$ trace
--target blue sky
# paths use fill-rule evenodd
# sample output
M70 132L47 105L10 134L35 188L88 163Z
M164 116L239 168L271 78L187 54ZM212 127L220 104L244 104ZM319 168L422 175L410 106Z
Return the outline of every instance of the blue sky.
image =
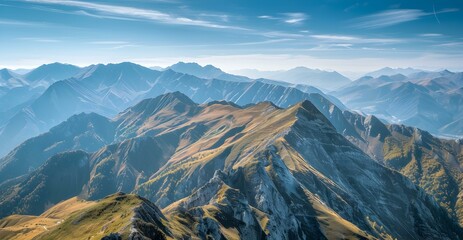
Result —
M59 61L83 66L95 63L131 61L148 66L166 66L179 61L194 61L204 64L212 64L229 71L246 68L269 70L286 69L297 66L338 70L345 73L367 71L386 66L397 67L418 67L428 69L447 68L453 70L463 70L463 1L427 0L392 1L276 1L168 0L97 1L77 0L1 0L0 5L0 67L34 67L44 63Z

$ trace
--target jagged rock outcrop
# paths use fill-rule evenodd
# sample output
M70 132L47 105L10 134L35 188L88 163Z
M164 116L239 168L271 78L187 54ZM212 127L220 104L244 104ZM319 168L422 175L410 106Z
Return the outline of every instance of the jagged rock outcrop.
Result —
M181 93L172 93L142 103L121 113L116 120L120 135L128 139L104 147L94 153L88 153L89 177L78 194L95 200L109 191L129 190L148 199L163 209L163 217L153 218L156 208L143 200L143 206L135 216L142 222L134 221L139 235L162 236L177 238L192 236L203 238L281 239L386 238L424 239L428 238L459 239L463 233L457 222L435 199L403 175L378 163L345 138L315 105L306 100L287 108L280 108L268 102L241 107L222 103L198 105L190 101ZM361 122L374 125L364 127L367 136L380 139L386 135L376 119ZM428 137L421 132L414 132L416 143L427 141ZM20 184L7 189L13 189L29 181L26 176ZM44 174L39 169L35 174Z

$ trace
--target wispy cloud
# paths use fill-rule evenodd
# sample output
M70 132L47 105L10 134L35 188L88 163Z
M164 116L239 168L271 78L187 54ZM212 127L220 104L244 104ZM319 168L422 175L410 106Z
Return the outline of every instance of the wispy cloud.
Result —
M308 49L311 50L335 50L346 49L350 49L355 45L348 43L337 43L333 44L321 44L312 48Z
M247 30L244 28L221 24L213 22L181 16L175 16L170 14L155 10L146 9L116 5L93 3L75 0L26 0L24 1L42 4L47 4L67 6L81 8L81 10L85 9L93 12L94 13L82 12L80 13L95 17L120 17L137 20L143 20L147 21L167 24L180 25L196 26L208 28L225 29L232 29Z
M452 47L459 46L463 46L463 42L447 42L449 43L444 43L435 45L433 46L444 47Z
M434 12L426 12L422 10L418 9L394 9L392 10L388 10L366 16L360 17L354 20L353 26L357 28L368 29L380 28L387 27L403 23L417 20L425 16L431 15L435 15L441 13L445 13L459 11L459 9L444 9L440 11Z
M279 31L269 31L265 32L256 32L257 35L260 35L265 37L274 38L300 38L305 36L304 34L296 33L285 32Z
M332 40L339 41L337 40L346 41L350 41L358 39L357 37L348 36L338 35L312 35L310 36L317 39L328 40Z
M311 35L309 36L315 39L327 42L349 43L354 44L365 43L386 44L390 44L403 42L403 39L393 38L367 38L354 36L346 35Z
M262 19L266 19L277 20L281 18L279 18L267 15L260 15L262 16L258 16L258 18Z
M208 18L215 19L219 20L223 22L229 22L230 20L230 16L226 14L222 14L206 13L200 13L199 16Z
M261 45L272 44L286 42L293 41L296 39L286 38L283 38L279 39L274 39L259 41L242 42L230 43L205 44L197 44L175 45L162 45L144 46L142 47L151 48L197 48L202 47L209 48L214 47L235 46L242 46ZM133 45L133 47L136 46L142 46L140 45Z
M15 20L7 19L0 19L0 25L4 25L19 26L36 27L45 27L53 25L51 24L36 22L32 22Z
M421 10L413 9L398 9L396 10L389 10L374 14L363 17L357 18L358 22L354 26L358 28L380 28L394 25L419 19L421 17L427 14Z
M112 19L117 20L134 21L138 19L134 19L126 17L115 16L100 14L94 14L84 10L78 10L76 11L67 12L65 11L60 11L63 13L70 14L79 15L96 18L103 19Z
M282 38L284 39L274 39L262 41L250 42L237 43L233 44L229 44L229 45L240 46L255 45L270 44L277 43L286 42L294 40L295 39L286 38Z
M444 34L432 33L425 33L423 34L419 34L420 37L442 37L443 35Z
M308 19L308 16L306 14L302 13L285 13L286 19L284 21L285 23L292 24L299 24Z
M130 42L122 41L91 41L93 42L88 42L89 44L104 45L118 45L127 44Z
M262 15L258 16L258 18L263 19L273 20L277 20L287 24L300 24L304 21L308 19L309 17L307 14L298 12L294 12L292 13L282 13L278 15L280 16Z

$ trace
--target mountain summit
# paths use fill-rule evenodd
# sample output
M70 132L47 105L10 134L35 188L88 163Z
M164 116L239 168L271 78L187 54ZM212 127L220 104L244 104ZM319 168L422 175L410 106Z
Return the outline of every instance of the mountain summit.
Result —
M266 101L241 108L224 102L197 105L181 93L168 93L153 99L147 99L119 114L111 123L114 141L95 151L65 151L51 157L38 168L19 178L11 179L8 184L0 185L0 213L4 216L14 213L40 214L50 206L76 195L93 201L117 192L131 192L146 198L162 209L163 216L157 214L152 224L164 234L173 238L185 236L252 239L304 239L308 236L318 239L345 237L366 239L383 238L421 239L426 238L457 239L462 233L459 226L433 198L402 175L379 164L342 136L322 113L309 101L303 101L286 108L280 108ZM62 230L73 220L67 220L48 234ZM34 140L37 148L49 148L40 143L46 138ZM375 136L383 132L375 126L370 135ZM107 222L107 228L115 229L117 222ZM374 118L365 122L379 125ZM124 230L116 230L120 234L124 234ZM79 131L74 134L78 136L83 133ZM74 139L72 132L68 139ZM151 209L157 209L146 202ZM125 208L125 204L115 205ZM98 219L94 224L102 224Z
M208 65L202 66L196 63L191 63L179 62L167 68L180 73L183 73L206 79L218 79L230 81L241 82L247 82L251 81L251 79L241 76L234 75L223 72L222 70L212 65Z
M312 69L305 67L298 67L283 71L269 71L247 70L243 70L237 71L237 73L253 78L264 78L288 82L294 84L298 84L307 85L329 90L335 90L352 82L348 78L335 71L325 71L317 69Z

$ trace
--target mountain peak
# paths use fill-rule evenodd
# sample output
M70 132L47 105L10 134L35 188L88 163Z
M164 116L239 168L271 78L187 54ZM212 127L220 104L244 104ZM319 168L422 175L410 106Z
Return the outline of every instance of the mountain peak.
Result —
M182 93L177 91L175 92L167 93L159 96L155 98L151 98L143 100L134 106L123 112L122 115L123 115L127 112L134 112L147 114L152 115L162 110L167 110L167 109L181 112L186 111L188 107L194 107L199 106Z
M8 80L9 79L14 77L12 73L9 69L3 68L4 69L0 69L0 79Z
M187 63L183 62L179 62L167 68L180 73L183 73L195 76L202 78L211 79L216 78L221 75L225 74L222 70L212 65L210 65L202 66L196 63L192 62Z
M227 105L232 106L236 108L240 108L241 109L242 107L230 101L222 100L217 100L209 102L205 105L209 106L217 104L222 105Z
M334 127L330 121L324 116L312 102L308 100L304 100L294 106L296 115L297 118L302 117L308 120L319 120L326 124L334 129Z
M390 131L388 130L386 125L373 115L369 115L365 118L364 122L365 126L369 127L367 129L369 136L374 137L375 137L379 136L382 141L384 141L384 138L391 135Z
M75 66L70 64L57 62L52 62L54 63L43 64L40 66L38 67L49 67L47 68L55 67L68 66L72 66L76 67Z
M303 66L298 66L294 68L293 68L287 71L294 71L309 72L321 72L321 70L319 69L313 69Z
M448 70L449 69L445 69L439 72L439 73L444 75L445 73L445 75L449 74L453 74L454 73Z
M26 74L25 79L31 82L44 81L52 83L56 81L66 79L74 76L78 74L82 69L78 67L73 65L54 62L56 63L44 64Z
M371 76L376 78L381 76L384 75L389 76L399 74L401 74L405 76L409 76L409 75L417 73L422 71L423 70L415 69L410 67L404 68L397 68L386 67L379 69L372 72L366 73L365 76Z

